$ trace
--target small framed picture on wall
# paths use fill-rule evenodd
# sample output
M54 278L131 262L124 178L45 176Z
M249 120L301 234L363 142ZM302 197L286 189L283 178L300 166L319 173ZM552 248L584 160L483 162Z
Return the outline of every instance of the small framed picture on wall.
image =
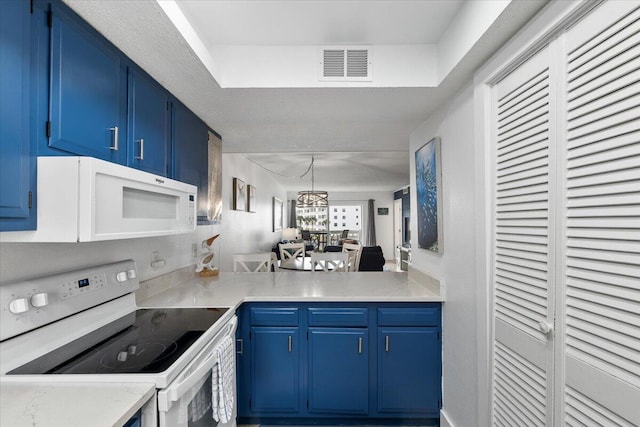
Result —
M243 180L237 178L233 178L233 209L235 210L246 211L246 186Z
M255 213L256 211L256 188L252 185L247 185L247 211Z
M283 201L276 197L273 197L273 231L281 231L283 227Z

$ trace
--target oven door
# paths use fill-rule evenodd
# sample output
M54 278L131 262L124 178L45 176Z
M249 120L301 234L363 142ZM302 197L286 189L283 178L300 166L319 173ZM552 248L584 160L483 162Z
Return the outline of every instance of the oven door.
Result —
M235 346L233 350L233 367L229 372L233 373L224 381L230 381L233 389L233 409L231 418L227 423L216 422L213 416L212 397L212 372L218 368L218 362L212 349L225 337L230 336L235 344L235 332L237 325L237 320L235 316L194 359L178 376L170 385L158 392L158 418L160 427L202 427L207 426L232 427L236 425L236 405Z

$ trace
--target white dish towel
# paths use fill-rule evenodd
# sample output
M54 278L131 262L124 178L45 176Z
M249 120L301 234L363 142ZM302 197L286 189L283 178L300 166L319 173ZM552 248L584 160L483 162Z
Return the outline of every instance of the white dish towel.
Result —
M214 420L224 423L229 422L232 416L234 401L233 384L235 365L235 356L234 341L232 336L227 336L220 341L213 350L216 361L216 365L212 370L212 408Z

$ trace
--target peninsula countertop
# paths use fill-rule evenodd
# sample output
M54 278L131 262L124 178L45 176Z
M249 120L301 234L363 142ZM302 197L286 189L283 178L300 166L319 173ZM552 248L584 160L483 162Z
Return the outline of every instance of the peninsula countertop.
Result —
M444 294L442 285L438 280L419 272L414 274L387 272L314 273L308 272L240 273L221 272L219 276L204 278L199 277L191 270L183 269L178 272L141 283L141 287L137 294L137 303L139 307L227 307L236 308L244 302L444 302Z

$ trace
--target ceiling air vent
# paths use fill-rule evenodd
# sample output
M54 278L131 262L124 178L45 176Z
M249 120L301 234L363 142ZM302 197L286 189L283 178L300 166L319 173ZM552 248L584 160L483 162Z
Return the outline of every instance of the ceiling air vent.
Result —
M321 50L321 71L320 80L329 81L371 81L371 53L369 47L351 47L347 48L341 47L323 47Z

